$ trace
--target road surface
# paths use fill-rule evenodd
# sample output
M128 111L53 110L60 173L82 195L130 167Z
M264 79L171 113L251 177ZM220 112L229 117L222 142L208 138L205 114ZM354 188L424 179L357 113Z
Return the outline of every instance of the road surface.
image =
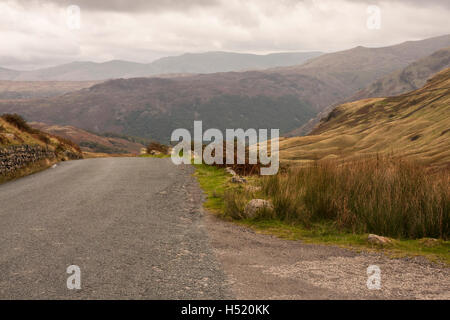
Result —
M201 218L201 193L192 175L194 169L190 166L175 167L169 159L129 158L103 158L64 162L53 168L0 186L0 299L182 299L229 298L225 278L213 254ZM70 264L79 266L81 273L81 290L69 290L66 283L69 276L65 271Z
M380 253L357 252L332 246L312 245L256 233L249 229L221 220L202 210L203 194L191 173L195 170L190 166L174 166L169 159L141 158L106 158L64 162L53 168L0 186L0 299L221 299L225 298L256 299L450 299L450 269L419 258L392 259ZM66 268L71 265L79 266L81 274L81 289L68 290ZM381 272L380 290L368 290L367 285L367 267L377 265Z

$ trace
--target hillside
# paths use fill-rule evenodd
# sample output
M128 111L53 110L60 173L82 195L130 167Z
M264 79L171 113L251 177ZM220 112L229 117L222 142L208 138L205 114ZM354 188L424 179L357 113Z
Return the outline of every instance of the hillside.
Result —
M279 128L282 135L304 125L327 107L345 100L377 79L441 48L450 46L450 35L436 38L413 42L382 48L364 48L360 47L345 51L323 55L299 66L256 71L219 73L170 78L138 78L110 80L79 91L73 92L57 97L24 101L0 101L0 112L17 112L24 115L27 119L50 124L69 125L95 132L112 132L155 139L166 143L175 128L192 128L193 120L203 120L205 128Z
M7 117L4 115L0 117L0 148L4 148L27 145L32 146L39 146L54 152L59 159L69 160L70 159L82 157L81 151L75 143L61 137L43 132L39 130L32 128L26 123L16 116L12 117Z
M47 98L60 95L92 86L99 82L91 81L12 81L0 80L0 100L26 99L35 98Z
M357 93L352 99L357 100L374 97L384 97L396 95L411 91L422 87L430 77L444 69L450 67L450 47L438 51L429 56L412 63L408 66L376 81L367 88Z
M283 161L299 163L322 159L349 159L361 156L388 153L415 159L432 166L450 166L450 68L441 72L428 81L424 87L410 93L388 98L372 98L343 104L333 110L309 136L284 139L280 144L280 157Z
M430 55L413 62L404 68L401 68L371 83L364 89L351 96L331 104L322 109L315 118L312 119L302 126L285 135L288 136L302 136L307 134L312 131L319 121L335 108L340 103L359 100L374 97L386 97L400 94L414 90L423 86L430 77L442 70L450 66L450 48L448 47L437 51Z
M79 61L57 66L30 71L19 71L4 69L0 69L0 80L31 81L93 81L122 78L145 77L167 74L206 73L223 72L270 68L274 67L296 65L301 64L310 59L322 54L319 52L309 52L279 53L264 55L232 53L233 52L205 52L207 53L186 54L175 56L162 58L148 64L117 60L100 63L85 61Z
M128 137L104 136L99 135L71 126L48 125L43 123L31 122L30 126L45 132L65 138L77 143L83 152L107 153L111 154L128 153L140 154L140 150L146 146Z

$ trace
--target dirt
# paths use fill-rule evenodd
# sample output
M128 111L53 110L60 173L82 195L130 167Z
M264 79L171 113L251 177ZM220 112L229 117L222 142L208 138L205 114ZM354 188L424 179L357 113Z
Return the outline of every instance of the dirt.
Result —
M429 261L424 258L405 258L393 259L381 253L373 252L360 252L329 245L306 244L300 241L283 240L273 236L256 233L252 230L220 219L207 213L204 218L211 242L218 260L222 264L233 294L238 299L450 299L450 268ZM367 268L374 264L380 268L380 289L368 289L367 283L368 277Z

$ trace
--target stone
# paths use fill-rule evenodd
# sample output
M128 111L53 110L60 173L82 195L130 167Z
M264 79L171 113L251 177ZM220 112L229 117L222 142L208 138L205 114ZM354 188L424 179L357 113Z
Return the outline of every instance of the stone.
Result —
M231 179L231 182L234 183L246 183L246 179L243 178L236 175L237 176L233 176Z
M260 211L265 210L273 210L274 208L272 202L268 200L260 199L252 199L252 200L248 202L244 210L244 214L246 218L253 218L257 216Z
M379 245L384 245L391 244L392 242L392 240L386 237L381 236L373 234L369 234L367 240L369 243Z
M258 192L262 190L263 189L259 186L258 186L249 185L245 186L245 189L250 192Z
M237 176L237 173L231 168L229 167L228 166L225 170L230 174L233 176Z

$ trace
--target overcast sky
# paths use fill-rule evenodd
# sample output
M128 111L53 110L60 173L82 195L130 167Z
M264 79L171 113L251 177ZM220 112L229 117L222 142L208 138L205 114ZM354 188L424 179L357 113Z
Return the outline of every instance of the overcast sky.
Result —
M225 51L264 53L287 51L336 51L361 45L374 47L390 45L408 40L416 40L450 33L450 0L444 0L264 0L99 0L0 0L0 66L19 69L31 69L79 60L88 60L100 62L115 59L150 62L160 57L188 52ZM80 28L77 27L76 11L66 9L72 4L80 8ZM380 26L376 27L376 10L367 8L375 4L380 10Z

